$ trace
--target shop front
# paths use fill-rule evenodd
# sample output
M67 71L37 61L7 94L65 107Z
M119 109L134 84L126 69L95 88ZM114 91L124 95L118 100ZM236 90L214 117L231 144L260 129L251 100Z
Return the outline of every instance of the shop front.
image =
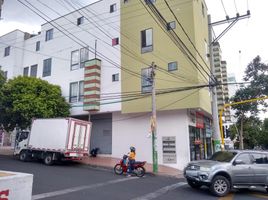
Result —
M212 137L211 124L211 119L205 116L200 113L196 112L196 122L195 126L189 126L189 131L190 151L190 157L191 161L194 160L198 160L205 159L209 158L212 154L212 140L211 135Z

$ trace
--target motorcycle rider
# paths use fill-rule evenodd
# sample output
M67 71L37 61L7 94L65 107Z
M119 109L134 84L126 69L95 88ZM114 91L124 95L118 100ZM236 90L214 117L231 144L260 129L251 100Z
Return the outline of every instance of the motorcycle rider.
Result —
M128 176L127 174L128 177L132 175L131 174L133 170L133 166L135 162L136 155L136 151L135 147L131 146L130 148L130 152L128 154L128 160L129 160L128 164L128 168L127 172Z

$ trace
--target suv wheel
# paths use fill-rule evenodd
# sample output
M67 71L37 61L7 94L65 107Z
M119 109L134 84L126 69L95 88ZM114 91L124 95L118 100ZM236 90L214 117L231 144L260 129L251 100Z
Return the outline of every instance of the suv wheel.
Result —
M202 185L194 181L190 180L187 179L188 185L189 185L193 188L195 189L199 189Z
M230 190L230 182L226 177L222 176L218 175L220 176L217 176L213 179L211 184L210 187L210 191L215 195L219 197L222 197L228 194Z

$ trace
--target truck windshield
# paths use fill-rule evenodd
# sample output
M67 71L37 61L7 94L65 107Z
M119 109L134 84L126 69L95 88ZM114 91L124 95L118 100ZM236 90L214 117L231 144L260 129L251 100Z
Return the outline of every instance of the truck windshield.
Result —
M209 160L217 161L222 162L229 162L234 158L237 153L238 152L230 152L224 151L221 151L214 153L210 159Z

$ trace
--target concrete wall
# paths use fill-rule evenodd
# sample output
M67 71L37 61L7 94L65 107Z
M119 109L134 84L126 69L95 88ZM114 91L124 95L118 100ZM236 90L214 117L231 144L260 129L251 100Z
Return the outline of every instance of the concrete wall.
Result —
M152 139L148 135L150 131L150 113L128 114L122 115L119 113L113 113L113 140L112 142L113 148L112 157L121 157L125 154L129 152L129 146L135 146L137 155L136 160L144 160L152 164ZM167 166L182 169L190 159L189 146L188 122L188 118L186 110L179 111L167 111L159 112L157 116L157 142L158 156L159 164L163 164L162 143L162 136L176 136L176 148L177 164L164 164Z
M32 199L32 195L33 175L31 174L27 174L15 172L4 171L0 171L0 199L20 200L30 200Z

